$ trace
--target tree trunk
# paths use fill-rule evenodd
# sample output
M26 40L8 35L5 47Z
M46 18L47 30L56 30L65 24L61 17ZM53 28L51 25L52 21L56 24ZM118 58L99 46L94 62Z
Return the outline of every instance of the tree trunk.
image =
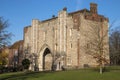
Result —
M102 66L100 66L100 74L104 73L103 72Z

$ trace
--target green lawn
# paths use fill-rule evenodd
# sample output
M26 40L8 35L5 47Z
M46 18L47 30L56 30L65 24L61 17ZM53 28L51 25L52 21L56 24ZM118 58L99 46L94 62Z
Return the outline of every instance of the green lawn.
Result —
M70 70L72 71L67 71L51 72L28 72L30 73L26 72L28 73L23 72L19 72L11 73L0 74L0 80L120 80L120 72L119 70L115 70L107 72L102 73L104 74L99 74L99 72L91 70Z

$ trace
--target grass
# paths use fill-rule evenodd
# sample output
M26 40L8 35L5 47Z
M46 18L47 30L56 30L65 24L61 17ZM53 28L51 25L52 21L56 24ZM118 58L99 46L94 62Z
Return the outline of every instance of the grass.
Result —
M99 74L99 72L92 70L86 69L88 70L73 70L67 71L51 72L20 72L10 73L0 74L0 80L120 80L120 71L118 70L116 70L118 71L114 70L107 72L102 73L104 74Z

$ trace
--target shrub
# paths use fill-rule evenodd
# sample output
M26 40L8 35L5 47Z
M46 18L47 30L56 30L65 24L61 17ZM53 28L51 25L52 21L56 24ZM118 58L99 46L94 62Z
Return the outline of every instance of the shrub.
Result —
M28 69L30 65L30 60L28 59L24 59L22 62L22 64L24 68L24 69Z

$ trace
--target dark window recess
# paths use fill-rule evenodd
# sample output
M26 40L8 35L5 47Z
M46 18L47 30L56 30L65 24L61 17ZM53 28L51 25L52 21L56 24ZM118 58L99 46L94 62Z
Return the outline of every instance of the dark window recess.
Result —
M100 21L102 22L103 20L101 17Z
M71 49L72 47L72 42L71 44Z

